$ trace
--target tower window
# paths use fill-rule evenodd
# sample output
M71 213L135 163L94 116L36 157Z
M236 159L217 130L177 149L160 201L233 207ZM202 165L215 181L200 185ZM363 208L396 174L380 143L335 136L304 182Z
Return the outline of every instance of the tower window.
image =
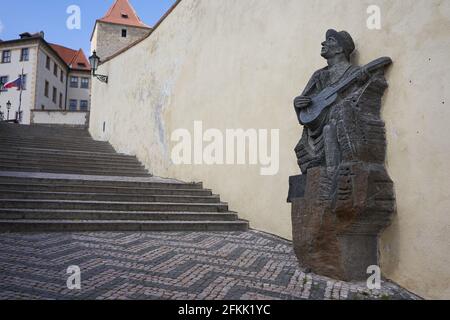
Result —
M127 37L127 30L126 29L122 29L122 37L125 38Z
M121 15L122 18L128 19L129 17L127 13L122 12Z

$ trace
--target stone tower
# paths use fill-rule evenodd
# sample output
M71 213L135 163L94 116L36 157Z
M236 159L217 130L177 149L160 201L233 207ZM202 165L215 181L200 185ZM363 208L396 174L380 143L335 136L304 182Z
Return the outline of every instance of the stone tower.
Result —
M91 37L91 52L96 51L98 56L103 60L113 55L114 54L146 36L151 32L152 28L142 22L131 5L128 0L116 0L103 18L97 20Z

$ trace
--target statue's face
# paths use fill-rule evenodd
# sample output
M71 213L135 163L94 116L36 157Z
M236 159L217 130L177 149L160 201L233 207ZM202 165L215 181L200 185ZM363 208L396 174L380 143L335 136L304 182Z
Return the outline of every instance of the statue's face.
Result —
M334 37L330 36L322 44L322 49L321 54L323 58L328 59L329 59L344 51L342 47Z

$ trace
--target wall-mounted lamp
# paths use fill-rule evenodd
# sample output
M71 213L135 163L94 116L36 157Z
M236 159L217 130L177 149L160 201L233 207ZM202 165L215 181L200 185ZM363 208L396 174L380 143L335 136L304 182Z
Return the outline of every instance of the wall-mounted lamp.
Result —
M91 66L92 72L92 76L95 77L102 82L107 83L108 83L108 76L96 74L96 71L100 62L100 58L97 56L96 51L93 51L92 57L91 55L89 58L89 59Z

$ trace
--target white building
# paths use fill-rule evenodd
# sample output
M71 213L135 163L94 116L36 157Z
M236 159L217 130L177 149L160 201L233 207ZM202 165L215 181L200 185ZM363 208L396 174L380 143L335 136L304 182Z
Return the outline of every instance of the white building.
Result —
M62 111L87 113L90 108L90 95L91 79L89 62L82 50L73 50L59 45L48 43L44 38L43 32L34 34L26 33L21 34L19 39L0 42L0 82L4 84L19 78L23 69L24 83L20 104L20 92L17 88L7 89L1 88L0 97L0 111L4 113L5 120L8 115L6 107L8 101L12 104L9 113L9 119L15 119L20 106L22 113L22 124L29 124L34 123L34 114L43 111L47 112Z

